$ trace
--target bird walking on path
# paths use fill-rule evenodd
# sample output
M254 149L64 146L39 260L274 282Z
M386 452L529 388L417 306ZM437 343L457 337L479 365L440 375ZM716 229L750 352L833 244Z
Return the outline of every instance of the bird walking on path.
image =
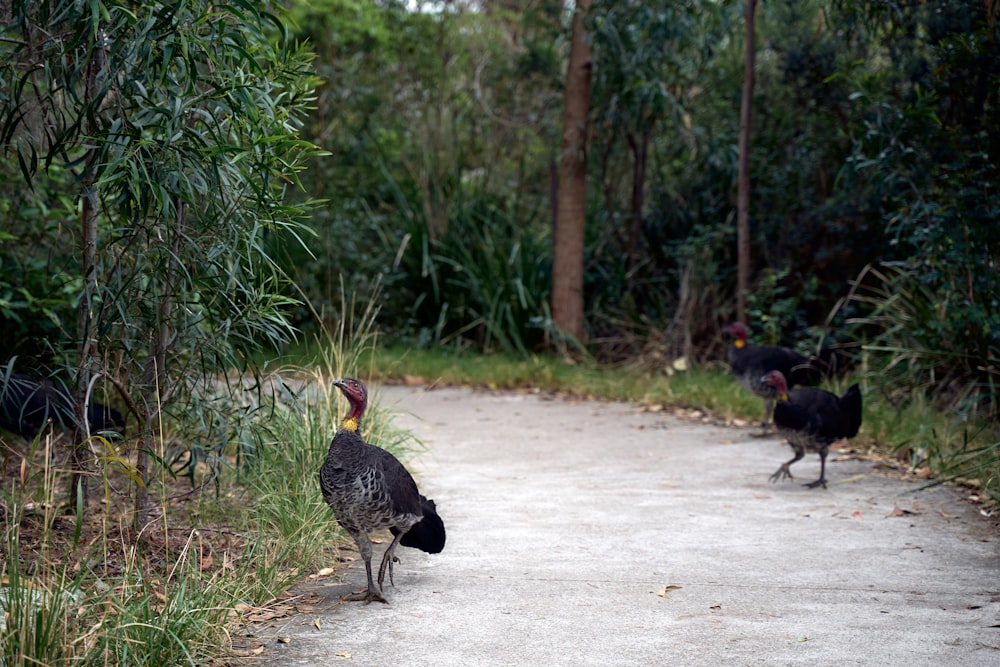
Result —
M816 383L819 374L809 358L785 347L752 345L747 343L747 328L742 322L733 322L723 332L734 335L734 340L729 350L728 359L732 371L740 385L765 400L765 410L761 435L766 435L770 427L776 394L775 389L763 380L768 371L776 370L781 372L791 386Z
M790 465L801 459L806 451L819 453L821 468L819 479L804 485L809 488L826 487L825 472L825 463L830 445L839 440L853 437L858 433L862 420L862 397L858 383L852 384L842 396L818 388L806 387L789 391L785 378L780 371L772 371L763 376L763 381L774 389L777 401L774 411L774 421L779 433L786 437L794 452L794 457L780 466L770 478L772 482L794 478L790 472Z
M319 478L324 499L333 511L338 522L354 539L365 564L368 589L341 598L348 601L388 602L381 593L386 571L392 584L393 563L399 561L394 552L398 545L416 548L429 553L439 553L445 546L445 529L434 502L420 494L413 478L403 465L389 452L364 442L360 434L360 423L367 405L367 389L360 380L344 377L333 382L350 403L350 410L331 442L327 457L320 469ZM375 586L371 568L372 548L368 533L388 528L394 538L383 556Z

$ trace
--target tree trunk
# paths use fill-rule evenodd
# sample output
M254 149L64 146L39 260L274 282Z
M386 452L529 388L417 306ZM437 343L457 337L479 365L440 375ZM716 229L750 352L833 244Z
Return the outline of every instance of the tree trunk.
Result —
M754 85L755 33L754 23L756 0L747 0L746 11L746 42L745 71L740 115L737 216L738 256L737 317L740 321L746 321L746 297L749 287L750 257L749 228L750 184L749 164L751 103Z
M87 405L89 401L90 379L94 359L97 353L93 333L92 310L96 291L97 213L97 197L94 185L97 168L94 163L97 153L96 148L90 148L86 155L81 181L80 209L82 268L83 287L78 310L78 350L73 401L76 418L71 456L71 471L68 491L71 502L78 497L85 507L89 499L88 478L93 464L88 452L90 445L88 439L90 435L87 414ZM105 64L105 50L95 46L90 54L86 69L87 76L85 94L88 103L93 105L98 96L98 79ZM89 135L93 129L93 118L88 115L87 129Z
M645 177L652 126L652 121L638 136L634 133L627 133L627 140L633 156L632 183L630 221L629 225L626 263L627 279L627 288L634 298L636 288L635 281L637 268L640 258L643 233L643 221Z
M180 247L186 219L186 205L178 199L175 203L176 217L172 231L171 247L172 252L162 279L162 289L158 306L157 327L152 333L148 359L143 370L142 380L144 388L142 442L136 454L136 473L142 483L136 485L134 508L134 528L137 534L141 533L150 522L149 486L152 480L149 471L150 452L162 459L162 452L157 439L157 430L160 426L160 412L174 389L168 385L169 376L166 371L166 355L172 336L173 295L176 288L174 283L178 266L177 258L180 253Z
M564 100L564 118L555 228L553 237L552 317L555 325L565 333L574 337L582 343L585 339L583 280L583 260L586 194L586 169L587 123L589 112L592 62L583 21L592 0L581 0L576 3L572 24L571 43Z

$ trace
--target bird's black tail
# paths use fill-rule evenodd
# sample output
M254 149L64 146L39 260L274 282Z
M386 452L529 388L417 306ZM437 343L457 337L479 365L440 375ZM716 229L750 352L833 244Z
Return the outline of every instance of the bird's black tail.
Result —
M433 554L441 552L445 546L446 536L445 528L442 520L436 511L436 506L433 500L428 499L421 494L421 508L423 515L423 519L412 526L410 530L401 537L400 545L419 549L425 552ZM392 529L393 534L397 534L398 530Z
M858 384L856 383L849 387L847 391L840 398L840 404L842 411L846 418L842 437L851 438L857 435L862 422L862 396Z

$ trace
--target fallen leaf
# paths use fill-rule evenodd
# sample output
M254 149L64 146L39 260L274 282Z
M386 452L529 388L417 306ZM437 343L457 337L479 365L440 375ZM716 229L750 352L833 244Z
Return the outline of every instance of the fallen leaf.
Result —
M259 655L263 652L265 647L262 645L260 645L252 649L251 653L254 655Z
M289 615L285 611L264 610L259 612L248 615L248 621L255 623L262 623Z
M334 655L337 657L346 658L348 659L352 657L350 653L346 652L339 652Z
M853 512L852 513L852 517L859 518L861 517L861 512L859 511L855 511Z
M898 517L915 514L915 512L908 510L900 508L897 503L894 507L892 511L885 515L885 516L889 518L894 517Z
M656 591L656 595L664 598L668 598L668 591L678 590L682 588L681 586L677 585L667 585Z
M957 514L951 514L944 511L939 512L942 517L942 518L949 519L954 519L959 517L959 515Z
M331 575L336 571L332 568L327 567L319 570L316 574L321 577Z
M315 618L313 622L313 626L318 630L321 630L321 622L319 618Z
M277 639L278 643L285 644L286 644L290 643L291 639L290 637L284 636L278 636Z

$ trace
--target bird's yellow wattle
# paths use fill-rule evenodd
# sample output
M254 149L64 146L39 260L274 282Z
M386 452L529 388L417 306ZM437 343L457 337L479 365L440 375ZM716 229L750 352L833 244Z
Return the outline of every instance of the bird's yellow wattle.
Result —
M345 429L350 431L357 432L359 428L359 419L349 417L344 419L341 423L341 428Z
M745 347L746 346L746 342L745 341L741 339L737 339L734 343L734 345L737 349L741 349Z

